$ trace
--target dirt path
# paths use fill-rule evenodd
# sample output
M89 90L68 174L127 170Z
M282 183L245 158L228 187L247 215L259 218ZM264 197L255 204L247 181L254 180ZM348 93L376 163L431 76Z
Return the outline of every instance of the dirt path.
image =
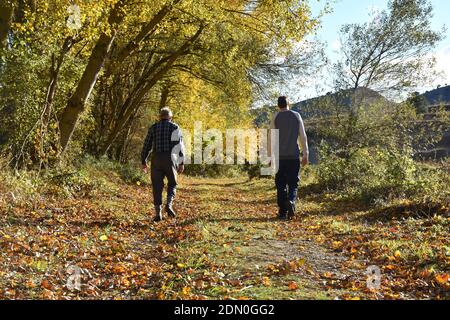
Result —
M199 286L197 292L211 298L224 297L234 298L279 299L334 299L353 296L361 298L361 291L356 295L350 290L339 289L338 283L354 281L365 282L366 277L359 261L349 260L344 255L336 253L317 243L307 236L299 222L301 218L291 222L281 222L276 219L276 208L274 204L274 194L271 181L267 179L267 186L261 191L260 185L256 186L243 180L207 180L201 181L187 180L180 192L190 196L195 195L200 213L194 221L187 222L196 225L202 234L201 239L193 242L189 241L181 245L191 256L193 252L206 252L209 263L217 267L224 286L219 290L215 287L204 290Z
M257 180L250 182L243 178L229 179L206 179L182 177L176 204L179 214L178 219L167 219L160 223L152 223L151 192L148 186L125 183L118 177L106 172L104 187L79 197L66 197L55 193L41 194L37 197L0 202L0 299L365 299L397 299L445 297L446 275L429 271L429 267L417 267L414 248L422 250L420 244L406 237L417 230L417 224L409 222L403 234L398 232L402 226L395 221L382 223L377 221L363 220L368 213L345 203L340 205L316 195L312 198L302 197L298 209L306 213L286 223L276 220L275 192L272 180ZM382 271L381 291L372 292L367 289L367 267L375 263ZM80 288L75 290L68 286L69 270L80 270ZM436 232L433 224L429 227L423 223L419 232ZM447 226L446 220L439 219L442 230ZM444 250L437 246L437 254Z

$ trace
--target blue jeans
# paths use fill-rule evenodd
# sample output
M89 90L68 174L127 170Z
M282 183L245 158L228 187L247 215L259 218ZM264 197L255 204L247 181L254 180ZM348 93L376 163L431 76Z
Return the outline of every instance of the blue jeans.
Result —
M287 200L295 203L297 198L298 184L299 186L300 159L286 160L280 159L279 164L279 169L275 177L275 181L277 190L277 202L280 209L284 211L287 210L286 205Z

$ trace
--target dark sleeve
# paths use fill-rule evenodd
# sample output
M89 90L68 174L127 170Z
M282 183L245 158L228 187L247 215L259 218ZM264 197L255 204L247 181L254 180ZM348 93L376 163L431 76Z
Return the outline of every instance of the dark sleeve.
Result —
M141 154L141 161L142 165L145 165L146 163L147 158L152 148L153 142L153 132L152 128L154 127L150 127L150 128L148 131L146 138L144 142L143 148Z

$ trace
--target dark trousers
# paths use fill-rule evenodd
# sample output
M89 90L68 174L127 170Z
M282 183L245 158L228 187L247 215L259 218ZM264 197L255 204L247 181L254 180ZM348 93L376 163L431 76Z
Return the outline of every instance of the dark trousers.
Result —
M163 204L162 194L164 187L164 178L167 178L168 182L167 195L167 204L171 204L174 199L176 194L177 180L177 169L176 165L172 160L171 153L153 153L151 159L151 178L153 189L154 206L159 206Z
M279 169L275 177L275 181L277 190L277 202L280 209L286 210L286 202L288 201L295 202L297 198L298 185L299 185L300 159L284 160L280 159L279 164Z

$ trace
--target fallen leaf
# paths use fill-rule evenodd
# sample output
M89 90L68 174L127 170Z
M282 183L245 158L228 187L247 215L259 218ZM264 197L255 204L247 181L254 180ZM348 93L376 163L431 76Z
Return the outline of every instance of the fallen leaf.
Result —
M189 287L183 287L182 292L182 294L186 296L187 295L189 295L191 291L191 288Z
M43 281L42 279L41 286L41 287L46 289L51 290L52 288L52 286L48 280L44 279Z
M445 285L449 280L449 274L447 273L445 274L439 274L435 276L436 281L441 285Z
M288 286L289 290L294 291L298 289L298 284L294 281L290 281L292 282L289 282Z
M267 287L271 286L271 283L269 277L263 277L262 280L262 284Z
M388 265L384 267L389 270L394 270L396 267L393 265Z
M108 240L108 236L104 235L102 235L102 237L101 235L99 239L102 241L104 241Z

